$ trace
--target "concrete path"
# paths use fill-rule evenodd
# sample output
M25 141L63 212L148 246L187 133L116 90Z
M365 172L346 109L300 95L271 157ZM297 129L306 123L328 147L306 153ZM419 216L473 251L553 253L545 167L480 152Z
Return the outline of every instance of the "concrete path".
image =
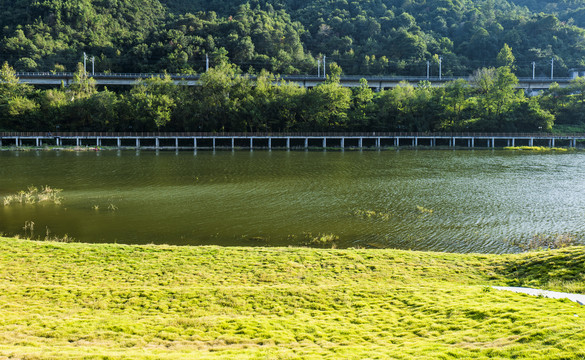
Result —
M550 291L531 288L521 287L511 287L491 286L498 290L503 290L512 291L518 293L524 293L530 295L537 296L541 296L550 298L559 299L566 298L570 300L578 303L581 305L585 305L585 295L579 294L566 293Z

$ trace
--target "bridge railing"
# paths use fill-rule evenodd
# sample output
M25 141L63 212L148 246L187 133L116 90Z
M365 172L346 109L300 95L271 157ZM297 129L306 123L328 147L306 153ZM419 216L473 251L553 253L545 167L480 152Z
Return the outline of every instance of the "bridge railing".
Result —
M478 138L482 137L507 138L520 138L524 137L531 138L585 138L585 133L552 134L550 133L498 133L476 132L63 132L0 132L0 137L100 137L108 138L119 137L233 137L335 137L339 138L344 137L448 137L461 137Z

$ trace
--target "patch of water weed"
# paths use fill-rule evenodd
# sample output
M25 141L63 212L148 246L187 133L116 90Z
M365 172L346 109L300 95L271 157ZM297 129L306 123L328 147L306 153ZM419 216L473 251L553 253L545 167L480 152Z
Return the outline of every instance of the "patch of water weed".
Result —
M336 242L340 239L338 235L332 234L326 234L320 233L316 235L309 233L303 233L303 238L301 244L304 246L324 248L337 248Z
M533 151L538 152L557 151L564 152L569 150L566 148L554 147L534 146L516 146L512 147L504 147L504 150L516 150Z
M512 241L508 241L510 244L519 248L525 252L540 250L546 250L559 249L573 246L582 245L585 243L582 238L569 233L551 234L541 234L535 234L528 238L522 238Z
M44 240L47 241L61 242L65 243L69 243L74 241L74 238L71 237L67 234L64 235L60 237L55 235L51 235L51 231L47 226L46 228Z
M25 237L27 236L27 232L29 233L29 237L32 238L34 237L34 231L35 223L32 221L25 221L25 223L23 227L23 229Z
M26 191L22 190L14 194L8 195L3 198L3 202L4 206L9 206L13 204L27 204L48 203L52 203L57 205L61 204L63 199L60 195L63 189L55 189L47 185L42 187L40 191L37 187L29 186Z
M435 211L432 209L426 208L422 206L417 205L416 207L417 211L421 214L431 214Z
M359 217L363 219L378 219L388 221L392 216L393 215L389 212L370 210L364 210L358 209L353 212L353 215Z

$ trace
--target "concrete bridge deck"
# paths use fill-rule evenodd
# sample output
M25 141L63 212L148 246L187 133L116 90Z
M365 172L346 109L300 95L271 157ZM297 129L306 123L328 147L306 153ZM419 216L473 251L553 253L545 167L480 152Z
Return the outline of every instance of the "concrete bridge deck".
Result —
M361 75L350 75L340 77L340 85L347 87L355 87L360 86L360 79L365 78L372 89L379 90L393 88L402 82L407 82L416 86L420 81L429 81L432 86L443 86L445 83L459 79L469 80L469 76L418 77L414 76L383 76ZM136 84L138 79L143 79L166 76L165 74L147 73L96 73L89 75L95 80L97 85L106 86L131 86ZM66 72L62 73L40 72L19 72L15 74L22 82L37 85L59 86L62 82L66 85L73 81L73 73ZM574 79L567 77L558 77L553 79L540 77L538 78L519 78L518 88L533 91L548 89L553 82L564 88ZM326 81L323 77L305 75L281 75L282 80L298 83L300 86L312 88ZM177 85L198 86L200 75L178 74L168 74Z

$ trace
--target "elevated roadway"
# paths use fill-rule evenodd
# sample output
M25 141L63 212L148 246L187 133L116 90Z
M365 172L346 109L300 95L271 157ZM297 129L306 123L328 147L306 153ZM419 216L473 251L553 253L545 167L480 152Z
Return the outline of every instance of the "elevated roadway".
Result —
M459 79L469 80L469 77L420 77L386 76L350 75L340 77L341 86L354 87L360 86L360 79L366 79L370 88L378 91L395 87L402 82L406 82L412 85L416 85L423 81L429 81L432 86L444 86L445 83ZM73 73L29 72L19 72L15 74L21 82L34 85L57 86L62 84L69 85L73 80ZM164 74L148 73L96 73L90 76L101 86L131 86L136 84L138 79L142 79L165 76ZM531 92L548 89L552 83L557 83L562 87L566 87L574 79L558 77L553 79L547 78L519 78L518 88ZM317 76L301 75L282 75L281 79L297 83L301 86L311 88L323 83L325 79ZM199 84L200 75L168 74L177 85L195 86Z

